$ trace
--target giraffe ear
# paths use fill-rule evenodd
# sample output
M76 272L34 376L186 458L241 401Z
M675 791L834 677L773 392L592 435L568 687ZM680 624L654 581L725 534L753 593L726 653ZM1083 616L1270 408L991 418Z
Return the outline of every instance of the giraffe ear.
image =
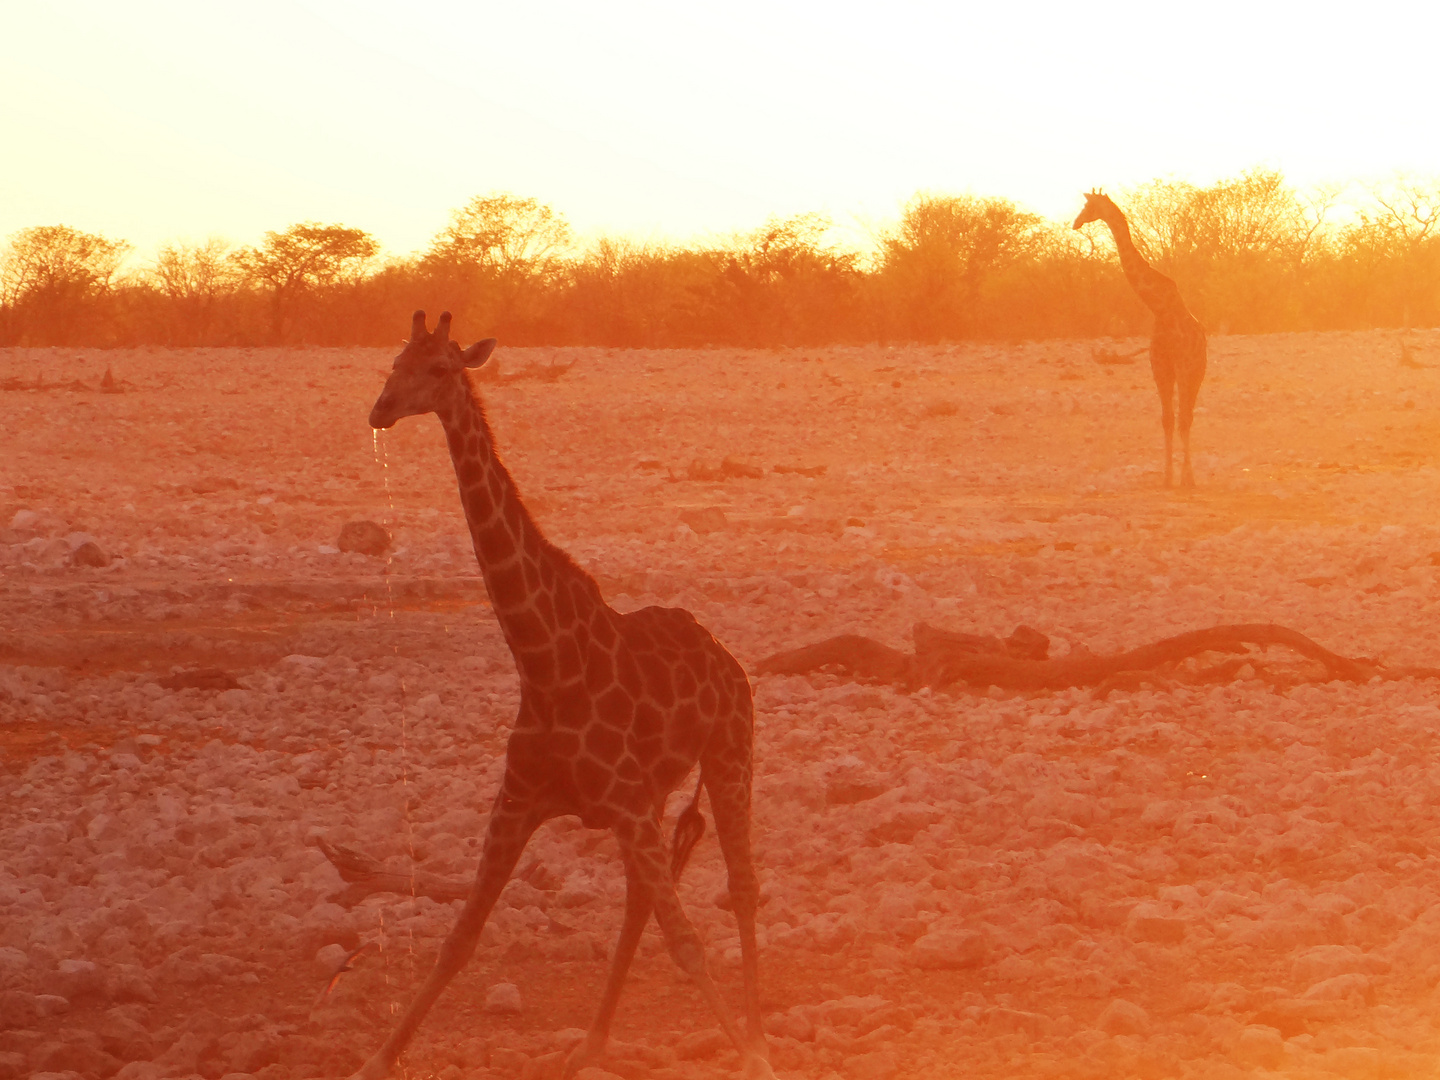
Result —
M483 365L493 352L498 343L497 338L487 338L473 344L462 353L462 358L466 368L478 368Z

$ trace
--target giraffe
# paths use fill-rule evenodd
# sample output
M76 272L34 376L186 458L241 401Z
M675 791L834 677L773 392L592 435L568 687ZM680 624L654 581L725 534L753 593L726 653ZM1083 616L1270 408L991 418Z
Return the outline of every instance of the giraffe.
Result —
M1196 399L1206 370L1207 349L1204 329L1185 306L1174 281L1151 266L1135 248L1126 218L1115 203L1097 190L1085 195L1085 206L1072 224L1075 229L1095 220L1103 220L1112 232L1126 278L1134 291L1155 316L1150 348L1151 367L1161 401L1165 448L1165 486L1173 485L1172 456L1175 421L1174 396L1178 385L1179 427L1182 446L1182 486L1195 486L1190 457L1190 431Z
M446 984L469 960L486 920L535 829L548 818L576 814L586 827L611 829L618 842L628 883L623 922L595 1020L564 1066L566 1079L603 1053L628 969L653 911L673 961L693 978L753 1078L773 1077L760 1018L755 921L759 892L749 838L754 698L739 662L684 609L649 607L621 615L604 603L595 580L541 534L497 454L483 406L465 370L483 365L498 343L490 337L463 349L449 339L450 312L442 313L433 333L427 331L424 311L416 311L407 340L368 418L372 428L386 429L405 416L435 412L445 432L474 549L493 608L520 674L521 700L474 883L435 964L389 1037L351 1080L377 1080L388 1073ZM702 941L680 906L675 884L705 825L697 805L702 789L708 790L740 936L746 1029L743 1035L707 971ZM660 824L665 802L698 762L700 782L677 824L668 857Z

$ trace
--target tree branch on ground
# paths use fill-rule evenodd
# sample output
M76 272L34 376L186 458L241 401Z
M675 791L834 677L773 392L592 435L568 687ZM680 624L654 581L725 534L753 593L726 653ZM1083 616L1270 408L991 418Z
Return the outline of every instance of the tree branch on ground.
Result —
M352 907L373 893L393 893L402 895L427 896L443 904L468 898L472 881L456 878L446 878L409 867L389 867L374 857L346 846L331 843L322 837L317 840L318 846L347 883L346 889L332 899L341 906Z
M1220 625L1177 635L1115 655L1099 656L1077 647L1064 657L1048 658L1048 637L1022 625L1007 639L946 631L919 622L914 629L915 653L906 653L860 635L847 634L761 659L754 667L755 674L802 674L829 668L858 679L899 684L911 689L926 685L937 689L962 684L983 689L992 686L1014 691L1050 691L1076 687L1099 687L1102 693L1136 683L1136 676L1194 682L1230 681L1246 665L1260 660L1247 647L1283 646L1323 666L1327 680L1363 682L1373 678L1440 678L1440 668L1389 668L1370 658L1348 658L1331 652L1296 630L1274 624ZM1180 672L1174 669L1180 662L1210 652L1245 655L1200 671Z

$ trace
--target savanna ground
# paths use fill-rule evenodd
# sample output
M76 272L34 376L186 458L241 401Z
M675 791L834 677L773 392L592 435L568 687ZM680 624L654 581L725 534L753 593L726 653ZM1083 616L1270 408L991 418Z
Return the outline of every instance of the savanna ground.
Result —
M448 906L387 893L341 908L339 878L313 843L320 836L453 875L470 873L517 701L517 682L472 560L439 424L416 417L375 439L365 420L391 356L383 350L54 350L0 350L0 1078L45 1072L128 1079L245 1074L280 1080L349 1073L375 1046L454 915ZM1319 669L1275 649L1213 685L1168 672L1126 689L1030 694L857 685L832 673L758 678L754 833L763 882L761 976L776 1071L804 1077L1417 1075L1440 1055L1440 766L1440 683L1410 679L1326 684ZM484 392L504 456L537 519L622 609L656 602L690 608L748 667L772 652L851 631L905 647L914 622L1003 636L1024 622L1066 648L1113 651L1216 622L1281 622L1344 654L1435 666L1440 336L1378 332L1215 338L1195 432L1195 491L1162 488L1157 401L1145 362L1098 363L1140 341L760 351L505 350ZM409 1076L547 1077L590 1016L623 904L613 841L562 819L538 833L469 966L441 1000L404 1063ZM650 928L622 1004L606 1071L628 1078L734 1076L737 1062ZM705 838L681 889L728 993L738 991L735 937L714 837ZM386 524L396 547L384 558L334 550L341 525L359 518ZM498 983L519 988L520 1012L486 1011ZM340 957L369 942L327 999L320 993ZM194 669L216 669L210 688L161 686ZM87 536L112 560L102 567L76 563Z

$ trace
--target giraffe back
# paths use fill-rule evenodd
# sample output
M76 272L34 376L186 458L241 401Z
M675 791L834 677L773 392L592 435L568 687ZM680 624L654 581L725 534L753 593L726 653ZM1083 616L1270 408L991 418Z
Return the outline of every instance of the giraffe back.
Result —
M618 818L658 805L712 749L727 749L726 760L740 760L749 769L753 731L753 702L748 678L738 662L687 610L649 606L623 615L612 611L605 627L586 626L571 655L578 657L580 672L552 687L523 684L521 713L510 746L507 785L518 790L546 787L558 813L577 813L588 827L607 827Z

